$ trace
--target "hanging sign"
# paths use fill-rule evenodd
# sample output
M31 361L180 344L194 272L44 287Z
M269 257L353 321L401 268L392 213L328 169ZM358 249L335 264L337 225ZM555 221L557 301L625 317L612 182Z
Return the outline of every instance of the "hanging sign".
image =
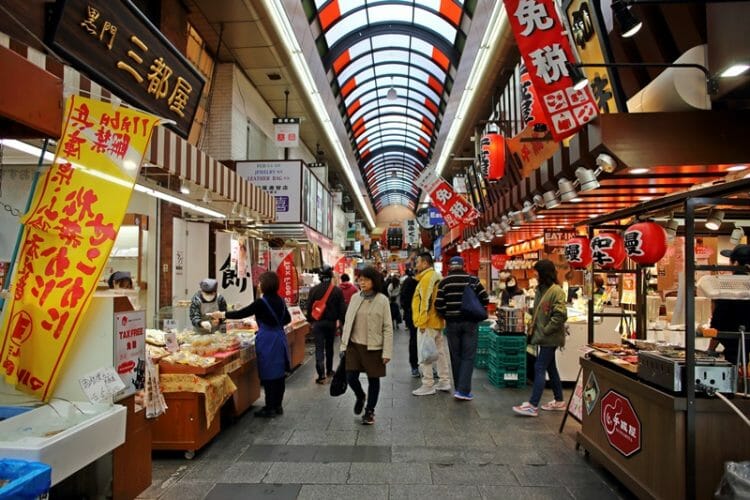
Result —
M564 248L564 255L571 268L578 269L587 267L590 263L592 259L592 254L589 240L587 237L579 236L567 241Z
M504 254L491 254L491 264L494 269L499 270L504 270L507 262L511 256Z
M667 248L667 236L666 232L662 226L654 222L640 222L629 227L624 233L624 244L625 250L629 258L635 262L644 265L652 265L659 261L666 254Z
M124 389L116 394L116 400L133 394L137 391L143 389L145 384L145 357L146 353L145 340L146 314L144 310L115 313L114 320L115 342L115 357L114 362L117 373L124 385Z
M300 118L273 118L274 132L274 138L277 147L288 148L296 148L299 144L299 132Z
M588 86L581 90L576 90L565 66L566 62L575 63L565 30L557 14L556 3L552 0L504 0L513 32L524 62L529 71L533 86L541 100L545 120L555 141L559 141L574 134L584 125L598 116L597 105Z
M626 256L623 244L623 238L617 233L607 232L603 232L592 238L591 243L591 253L593 262L603 269L611 269L618 268L622 263Z
M73 95L66 103L65 122L52 166L38 183L30 209L23 219L24 229L16 269L12 299L5 307L2 347L0 360L6 383L46 401L50 398L60 371L91 300L126 211L144 152L159 118L145 113Z
M597 379L593 370L589 374L586 384L583 390L583 398L587 414L590 415L594 409L599 398L599 387Z
M480 214L464 197L456 193L448 182L436 175L434 169L428 167L424 169L415 182L420 188L427 192L434 205L441 213L446 223L451 230L461 224L471 225L475 219L479 218Z
M216 250L215 269L218 280L219 294L223 296L227 304L243 306L250 303L254 300L252 271L252 262L250 258L249 239L245 236L232 233L216 232Z
M481 159L482 171L488 180L501 180L505 172L506 150L505 139L501 134L494 132L483 135L480 141Z
M613 390L609 390L601 400L601 410L600 421L609 444L625 457L630 457L641 449L641 422L629 399Z
M564 230L566 229L544 229L543 235L544 241L544 252L550 254L563 254L566 243L572 239L577 237L576 231L572 229Z
M298 303L299 277L294 261L294 249L284 248L280 249L271 249L271 268L277 273L280 283L279 294L285 301L286 305L295 305Z

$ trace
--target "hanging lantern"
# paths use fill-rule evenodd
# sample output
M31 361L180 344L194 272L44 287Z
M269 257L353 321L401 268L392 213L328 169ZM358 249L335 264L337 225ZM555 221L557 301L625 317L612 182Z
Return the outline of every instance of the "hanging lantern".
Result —
M625 259L626 255L623 243L623 239L618 233L608 232L601 232L591 240L591 249L593 262L602 269L611 269L618 268Z
M624 248L629 258L639 264L646 265L652 265L659 261L665 254L667 250L667 236L666 232L662 226L654 222L640 222L629 227L624 234Z
M482 170L488 180L501 180L505 172L506 150L504 137L500 134L495 132L491 132L482 136L480 143Z
M578 269L587 267L592 262L592 256L589 239L586 237L573 237L565 244L564 253L565 257L571 268Z

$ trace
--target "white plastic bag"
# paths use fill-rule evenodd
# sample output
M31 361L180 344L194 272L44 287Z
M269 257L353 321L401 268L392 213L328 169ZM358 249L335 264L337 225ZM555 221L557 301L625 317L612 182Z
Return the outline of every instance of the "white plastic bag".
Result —
M436 344L434 338L428 334L420 333L418 340L418 359L420 364L429 364L437 361L439 356Z

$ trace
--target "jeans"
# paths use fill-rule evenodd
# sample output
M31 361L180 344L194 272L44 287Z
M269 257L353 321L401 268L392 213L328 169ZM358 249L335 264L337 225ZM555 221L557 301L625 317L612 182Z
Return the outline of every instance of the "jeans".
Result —
M432 329L419 329L418 335L429 335L434 338L439 356L436 362L439 381L440 385L450 385L450 378L449 357L446 351L446 343L440 330ZM422 375L422 386L427 387L434 387L433 367L433 363L421 363Z
M319 378L324 378L327 373L332 373L333 369L335 329L335 324L324 322L325 323L318 322L313 324L312 330L315 341L315 350L316 370Z
M378 400L380 388L380 379L377 377L368 377L368 386L366 410L374 411L376 405ZM347 371L347 380L348 384L352 389L358 399L365 397L365 394L361 384L359 378L361 372L357 371Z
M409 363L412 369L417 369L419 365L418 359L417 342L417 329L414 325L410 317L405 318L405 323L408 329L409 333Z
M282 407L282 404L285 391L285 377L280 377L280 378L261 381L265 391L265 407L270 410L274 410Z
M534 378L532 394L529 403L535 407L539 406L540 400L545 387L545 371L549 376L555 401L564 401L561 380L556 366L555 357L556 346L539 346L539 348L534 367Z
M478 324L474 322L462 321L460 322L450 322L446 323L446 334L450 355L454 385L456 390L468 395L471 391L471 382L478 341Z

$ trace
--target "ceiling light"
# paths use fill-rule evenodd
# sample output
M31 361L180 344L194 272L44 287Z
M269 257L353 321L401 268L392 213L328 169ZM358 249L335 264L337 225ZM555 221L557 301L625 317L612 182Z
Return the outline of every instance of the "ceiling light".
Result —
M237 202L235 201L232 206L231 214L234 215L238 215L239 211L239 202Z
M190 189L188 184L184 181L182 181L180 187L180 192L187 195L190 194Z
M724 212L721 210L711 208L706 219L705 227L710 230L718 230L723 222L724 216Z
M736 171L742 171L746 169L747 169L747 165L735 165L727 168L727 171L733 172Z
M654 198L650 196L642 196L638 198L640 199L638 200L643 201L648 201Z
M551 209L556 207L560 205L560 201L558 199L556 194L553 190L549 190L543 194L544 205L546 209Z
M208 189L205 189L204 193L201 199L202 202L205 203L211 203L211 198L210 193Z
M563 177L558 182L560 200L564 202L570 201L575 198L576 198L577 194L575 187L568 179Z
M575 197L569 200L569 201L573 203L579 203L583 201L583 198L577 197Z
M720 73L720 77L725 78L738 76L746 71L750 69L750 65L740 63L742 64L736 64L732 65Z
M536 215L537 219L542 219L546 218L546 215L541 214L537 214L539 215Z
M458 253L462 253L464 249L463 246L463 244L459 244L458 246L457 244L457 251Z
M510 227L509 219L507 215L503 215L501 218L500 226L503 231L507 233L507 232L511 230L511 225Z
M672 217L671 216L664 226L665 231L670 241L676 237L678 226L679 228L679 222Z
M526 201L522 210L523 219L528 222L532 222L536 220L535 205L528 201Z
M649 169L647 168L635 168L629 170L629 173L634 175L643 174L649 172Z
M472 248L479 248L481 244L479 240L476 238L471 238L470 241Z
M521 211L512 211L514 212L510 212L510 217L514 224L516 224L520 225L523 221L523 215Z
M392 101L397 99L398 95L396 90L395 87L391 86L388 90L386 96L387 99Z
M612 12L615 20L619 27L621 37L626 38L634 36L642 27L643 23L632 13L624 2L619 0L615 0L612 4Z
M575 172L576 177L580 185L580 190L583 192L590 191L596 189L600 186L595 174L592 170L584 167L578 167Z
M739 243L741 239L744 235L744 229L741 227L736 225L732 232L730 236L730 244L735 245L739 244Z
M568 76L572 79L574 90L582 90L589 84L588 80L583 72L579 67L568 61L565 62L565 66Z
M535 194L532 199L534 204L538 207L541 208L545 207L545 202L542 196L538 194Z

